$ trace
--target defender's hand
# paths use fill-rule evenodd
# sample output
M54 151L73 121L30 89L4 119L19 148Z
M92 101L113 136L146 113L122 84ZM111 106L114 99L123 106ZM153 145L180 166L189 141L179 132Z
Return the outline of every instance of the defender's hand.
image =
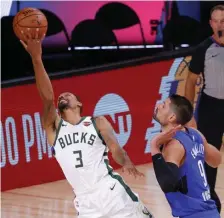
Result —
M160 133L155 136L154 137L151 141L151 146L156 147L160 146L164 144L165 144L171 140L172 140L172 139L176 132L177 131L182 129L182 126L180 125L177 126L172 128L168 130L164 131Z
M42 54L42 48L41 44L43 39L44 39L45 35L44 33L42 36L40 36L38 27L36 30L35 35L33 38L31 32L29 28L26 28L28 29L24 32L22 32L23 36L24 36L24 40L22 41L21 39L20 41L25 49L31 56L33 58L41 58Z

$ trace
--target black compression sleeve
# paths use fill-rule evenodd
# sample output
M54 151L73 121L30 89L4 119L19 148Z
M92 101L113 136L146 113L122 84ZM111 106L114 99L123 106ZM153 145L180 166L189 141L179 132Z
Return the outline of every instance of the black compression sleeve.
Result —
M203 73L205 65L204 66L205 61L205 57L206 51L210 46L213 42L213 41L210 36L209 38L206 39L196 47L192 55L191 62L190 60L189 70L193 73L199 75L201 73Z
M153 165L156 177L159 184L163 192L167 193L168 192L175 192L180 178L179 174L179 169L177 165L173 163L167 162L164 159L161 153L159 153L157 154L152 156Z
M197 49L192 55L192 57L190 63L189 68L191 72L198 75L204 71L204 63L205 51L201 49Z

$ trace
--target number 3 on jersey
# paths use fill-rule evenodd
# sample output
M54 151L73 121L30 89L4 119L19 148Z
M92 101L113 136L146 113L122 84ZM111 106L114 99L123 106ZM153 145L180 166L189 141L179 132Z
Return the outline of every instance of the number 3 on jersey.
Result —
M73 153L76 157L76 163L78 163L74 166L77 168L83 167L82 153L81 150L76 150L78 151L73 151Z
M207 183L208 185L206 175L205 173L204 166L201 160L199 160L198 163L199 170L201 175L203 178L204 182L204 186L207 187Z

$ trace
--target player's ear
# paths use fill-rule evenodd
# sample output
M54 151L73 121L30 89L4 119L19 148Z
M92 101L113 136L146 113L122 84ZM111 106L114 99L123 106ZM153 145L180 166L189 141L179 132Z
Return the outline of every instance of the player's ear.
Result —
M176 120L176 115L173 113L170 114L168 120L169 118L169 122L174 123Z
M82 103L80 102L79 102L76 104L80 107L82 107Z

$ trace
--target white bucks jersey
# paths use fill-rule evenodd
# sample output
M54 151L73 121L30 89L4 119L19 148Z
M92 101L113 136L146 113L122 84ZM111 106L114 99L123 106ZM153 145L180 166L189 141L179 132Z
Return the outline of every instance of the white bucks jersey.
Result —
M108 157L107 159L108 150L100 135L97 130L95 125L95 121L90 117L83 117L79 123L75 125L73 125L63 120L60 122L56 138L54 145L55 157L62 169L66 178L76 193L82 193L88 190L93 188L100 180L108 174L108 167L107 169Z

